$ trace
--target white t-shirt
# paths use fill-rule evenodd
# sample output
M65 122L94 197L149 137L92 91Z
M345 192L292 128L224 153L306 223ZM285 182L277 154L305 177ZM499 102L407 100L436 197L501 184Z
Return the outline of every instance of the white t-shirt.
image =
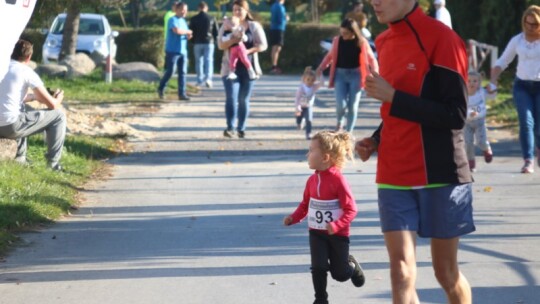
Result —
M529 42L526 40L524 34L520 33L512 38L508 44L500 58L496 61L495 66L499 66L504 70L512 62L516 55L518 56L518 62L516 74L517 77L522 80L533 81L540 81L540 40Z
M21 112L22 105L29 88L32 89L39 87L43 87L44 85L38 74L25 64L14 60L11 60L8 71L3 79L0 83L0 126L5 126L16 122Z
M0 82L7 71L14 45L19 39L31 16L37 0L0 0L0 30L0 40L2 45L0 48Z

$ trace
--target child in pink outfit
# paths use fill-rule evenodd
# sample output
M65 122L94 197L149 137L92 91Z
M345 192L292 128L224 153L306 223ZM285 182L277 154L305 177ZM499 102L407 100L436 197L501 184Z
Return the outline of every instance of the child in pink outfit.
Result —
M224 24L225 29L223 38L223 42L229 40L234 36L238 37L242 36L242 41L236 44L233 44L229 49L229 64L230 72L227 78L230 79L236 79L237 77L235 72L238 59L242 62L248 71L249 77L252 80L259 78L254 69L248 56L247 50L243 42L248 39L244 33L244 29L240 25L239 18L233 15L230 19L225 19Z

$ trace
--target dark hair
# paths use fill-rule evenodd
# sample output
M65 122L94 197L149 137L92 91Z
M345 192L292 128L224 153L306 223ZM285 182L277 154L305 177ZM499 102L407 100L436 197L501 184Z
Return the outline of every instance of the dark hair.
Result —
M202 10L206 8L208 8L208 4L204 1L201 1L198 6L199 9Z
M177 1L175 6L175 10L179 8L186 7L187 7L187 3L182 1Z
M354 39L357 43L359 47L361 47L363 42L362 35L360 31L359 27L357 23L354 19L350 18L345 18L342 22L340 26L342 28L344 28L348 30L354 34Z
M33 45L31 42L21 39L16 43L11 56L11 59L22 62L28 59L32 56L33 52Z
M250 11L249 6L249 2L246 0L235 0L233 3L233 8L235 4L243 8L247 11L246 19L253 21L254 19L251 14Z

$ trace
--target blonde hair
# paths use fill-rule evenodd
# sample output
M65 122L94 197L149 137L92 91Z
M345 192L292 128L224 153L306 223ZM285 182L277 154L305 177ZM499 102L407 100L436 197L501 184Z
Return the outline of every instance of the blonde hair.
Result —
M304 72L302 76L302 80L309 76L314 77L316 79L317 77L316 72L311 68L313 67L309 66L304 69Z
M540 23L540 6L535 5L531 5L523 12L521 23L523 32L525 32L525 25L526 19L528 16L532 16L536 21L536 22Z
M468 72L468 76L478 77L480 81L483 79L483 73L481 73L477 71L472 70Z
M330 155L330 160L335 167L342 168L347 160L353 160L353 150L352 137L350 133L346 132L320 131L313 136L311 140L318 140L322 152Z

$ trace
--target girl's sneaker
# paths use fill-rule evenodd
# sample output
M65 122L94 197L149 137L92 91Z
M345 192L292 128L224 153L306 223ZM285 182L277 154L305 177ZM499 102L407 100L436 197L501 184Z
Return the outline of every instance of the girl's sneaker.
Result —
M491 149L489 149L483 152L485 162L487 163L491 163L493 159L493 154Z
M228 74L227 79L232 80L238 79L237 78L237 74L236 76L235 72L232 72L232 71Z
M530 173L534 173L534 166L532 160L526 159L524 163L524 165L521 169L521 173L529 174Z
M348 261L354 268L352 278L351 276L351 281L355 287L361 287L364 285L365 281L365 277L362 269L360 265L352 255L349 255Z
M257 74L254 70L253 67L248 70L249 79L252 80L254 80L259 78Z

